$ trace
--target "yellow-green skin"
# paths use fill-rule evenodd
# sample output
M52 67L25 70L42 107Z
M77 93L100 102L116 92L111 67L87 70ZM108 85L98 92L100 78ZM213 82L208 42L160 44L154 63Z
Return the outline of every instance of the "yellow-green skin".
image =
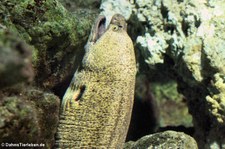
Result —
M76 72L72 81L64 96L62 106L56 141L56 147L63 148L95 148L118 149L123 147L128 129L130 121L133 104L136 69L134 50L132 42L126 31L126 23L124 17L118 14L113 16L110 24L106 32L95 42L89 42L82 64L82 68ZM91 38L97 34L92 33Z

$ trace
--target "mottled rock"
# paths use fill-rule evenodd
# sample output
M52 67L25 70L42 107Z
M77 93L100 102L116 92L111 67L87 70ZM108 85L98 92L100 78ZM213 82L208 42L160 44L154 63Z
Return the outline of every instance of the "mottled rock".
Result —
M99 11L100 3L101 5L101 0L84 0L86 1L80 0L75 0L77 1L71 0L59 0L64 6L66 9L72 12L76 12L78 10L82 10L83 12L86 11L93 11L91 12Z
M150 74L154 73L154 69L159 65L164 65L164 67L171 70L167 72L164 68L160 70L164 75L173 77L177 80L179 92L183 94L187 99L189 111L192 115L196 132L195 136L198 142L200 148L225 148L225 118L225 114L224 85L225 87L224 52L225 29L224 20L225 4L224 0L219 1L207 0L196 1L182 0L168 0L144 1L138 0L129 2L124 0L120 3L117 1L104 0L101 7L102 11L110 17L115 13L121 13L126 16L126 19L130 18L129 22L132 24L130 30L132 37L135 41L140 69L143 69L144 65L141 61L145 61L151 69L146 69L151 82ZM92 9L99 7L100 0L94 6L95 0L85 1L76 1L77 5L71 6L65 1L67 9L74 13L69 13L58 1L54 0L1 0L0 5L0 34L1 38L0 43L0 88L6 87L23 82L29 82L32 78L31 63L26 61L30 54L31 49L33 49L32 60L36 76L34 84L45 88L52 89L57 95L62 95L69 82L65 84L65 80L70 80L82 56L82 50L90 30L92 22L95 18L92 14ZM16 88L18 94L8 95L1 95L1 103L19 105L26 102L17 97L19 92ZM26 111L31 110L29 101L23 108L17 107L27 116L23 117L22 121L29 121L29 129L38 123L30 121L30 116ZM4 113L6 118L10 118L9 114L7 109ZM39 134L39 130L34 129L32 134ZM9 62L11 67L6 67ZM8 30L14 34L8 34ZM18 118L21 112L17 112ZM34 47L27 46L29 43ZM12 90L6 92L11 94Z
M27 43L32 44L34 48L32 56L33 64L35 71L35 81L37 85L42 87L49 88L54 88L58 84L62 83L68 76L72 77L73 73L79 62L82 57L82 50L86 42L91 27L92 21L95 19L86 17L86 14L83 14L84 19L81 19L80 14L78 17L74 16L70 13L56 0L47 0L49 1L41 0L26 0L20 1L14 0L10 1L8 0L4 0L0 2L1 11L0 14L0 21L8 28L15 31L20 33L20 35Z
M23 101L20 97L12 96L10 97L4 97L0 102L0 118L1 116L0 125L0 142L16 143L21 142L28 142L26 143L36 142L37 138L39 140L40 135L40 131L38 125L37 115L33 109L33 108L29 102L27 102Z
M146 63L152 68L159 64L165 65L164 67L171 69L168 74L166 71L164 75L170 75L177 80L179 92L186 96L188 104L189 111L192 115L196 133L195 136L200 148L218 148L224 146L225 118L224 81L225 72L223 67L225 58L224 48L225 34L224 30L225 26L224 22L225 2L223 1L190 1L186 0L182 1L174 0L160 0L158 1L137 1L133 2L133 11L137 18L142 24L144 31L142 35L138 36L136 42Z
M54 139L55 141L54 135L55 135L58 123L59 117L58 118L59 113L59 109L60 101L58 97L51 93L49 93L37 90L33 89L35 90L28 90L27 93L27 97L28 99L33 105L34 106L37 113L38 123L39 121L40 135L40 142L45 142L46 146L49 147L53 146L54 144Z
M19 1L15 0L2 0L0 3L0 75L0 99L0 142L20 142L45 143L45 148L50 148L54 142L54 135L58 121L59 98L51 93L46 93L46 90L54 91L57 95L62 95L69 83L66 79L71 79L77 66L78 66L84 53L83 48L87 40L92 23L94 21L96 13L87 12L80 9L72 13L68 12L57 0L23 0ZM42 90L32 89L38 87ZM34 72L31 71L33 66ZM35 74L35 78L33 82L33 78ZM27 82L31 83L29 86ZM84 3L80 1L79 3Z
M125 0L102 0L100 8L101 12L105 17L106 15L107 20L111 20L111 17L115 14L120 14L124 16L127 21L130 17L132 13L132 6L129 1ZM110 22L108 21L107 21L106 24L107 27Z
M34 74L32 66L32 61L31 56L32 48L28 45L21 39L20 39L18 34L13 33L4 26L0 24L0 79L0 89L3 88L8 87L14 84L16 84L22 82L30 82L33 80Z
M124 149L138 149L136 148L145 149L165 149L169 148L176 149L198 149L198 147L196 141L191 137L181 132L170 131L166 131L164 132L156 133L154 134L142 137L142 138L135 142L130 141L125 144Z
M21 90L18 94L17 91L20 90L15 88L5 91L1 92L0 99L1 97L0 104L0 142L7 143L44 143L46 148L49 148L54 145L54 136L58 122L59 106L59 99L54 95L50 93L46 93L39 90L26 88L25 90ZM23 86L17 86L20 87L25 87Z

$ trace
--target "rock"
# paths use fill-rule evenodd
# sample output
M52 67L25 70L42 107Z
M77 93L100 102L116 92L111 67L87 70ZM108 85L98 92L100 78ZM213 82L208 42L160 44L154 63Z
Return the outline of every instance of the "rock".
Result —
M116 1L114 0L102 0L100 8L101 12L101 14L103 14L107 19L105 20L111 20L111 17L115 14L120 14L124 16L127 21L130 17L132 13L132 6L129 1L125 0ZM109 26L107 25L111 22L107 21L109 22L106 22L106 26Z
M57 95L62 96L64 93L76 69L81 61L84 52L83 48L87 40L92 23L95 18L93 13L86 13L80 9L74 13L69 12L56 0L25 0L21 1L13 0L2 0L0 3L0 75L1 78L0 83L0 142L5 142L44 143L46 148L51 148L54 143L54 136L58 122L59 98L49 91L53 91ZM42 89L36 89L37 87Z
M87 1L79 0L76 1L72 0L59 0L64 6L66 9L72 12L77 12L78 10L82 10L83 12L86 11L91 11L95 12L93 11L97 12L99 11L100 3L101 5L101 0L85 0Z
M156 149L154 148L161 149L170 148L177 149L175 148L184 149L198 149L198 147L196 141L191 137L181 132L170 131L166 131L164 132L156 133L154 134L145 136L138 140L139 141L133 142L131 141L126 143L124 146L124 149L138 149L136 148L144 149L148 148L149 149Z
M13 97L5 97L1 99L0 108L1 106L0 114L1 118L0 127L0 133L1 135L0 140L3 144L5 142L12 143L24 142L31 143L36 142L37 138L38 140L40 136L40 132L39 130L37 116L32 106L28 103L26 103L21 99L15 96L11 96Z
M60 101L58 97L51 93L48 93L37 90L28 90L27 93L28 99L31 101L35 108L38 114L37 115L37 116L39 120L39 125L41 134L40 139L41 142L45 142L47 147L53 146L55 141L54 137L58 123L59 117L59 109Z
M225 146L224 136L225 132L225 116L224 84L224 78L225 74L223 65L225 60L224 55L225 26L224 23L225 5L224 1L191 1L162 0L157 1L137 1L133 2L133 11L136 18L141 24L143 26L139 32L143 35L139 35L136 40L138 49L140 49L145 61L152 70L159 65L164 65L164 67L169 69L172 71L164 72L165 74L173 77L178 82L178 90L186 97L189 111L192 116L195 129L195 137L200 148L211 148L221 146ZM132 32L134 37L137 36L135 32Z
M30 89L26 88L25 90L21 90L19 94L15 92L14 95L7 95L7 92L3 91L0 96L0 118L1 116L0 125L0 142L5 143L41 143L45 144L45 147L48 148L52 147L54 144L54 136L58 122L59 106L59 99L54 95L50 93L46 93L42 91L34 89ZM10 94L12 94L14 90L10 89Z
M8 87L21 82L31 82L33 79L34 75L31 56L32 48L28 45L22 40L20 39L18 35L13 33L4 26L0 24L0 79L0 89Z
M47 0L49 1L42 0L28 0L20 1L14 0L12 1L4 0L0 2L1 11L0 14L0 21L11 30L18 32L23 39L29 44L31 44L34 48L32 56L33 65L35 70L35 82L37 86L58 90L57 85L61 83L70 77L69 80L71 79L76 68L79 64L82 58L83 48L87 40L88 36L94 17L88 18L86 14L82 14L84 19L82 19L81 14L77 17L68 12L57 0Z
M128 31L136 45L136 52L139 68L143 74L147 72L149 81L153 81L152 77L159 65L164 68L159 70L162 75L172 77L177 83L179 92L185 96L188 106L188 111L192 114L195 131L195 137L200 148L225 148L225 102L224 98L225 94L224 44L225 36L224 13L225 4L224 0L218 1L169 0L144 1L138 0L129 2L124 0L119 3L118 1L104 0L100 5L100 1L90 0L84 2L80 0L75 4L68 0L63 3L70 12L69 12L56 0L25 0L21 1L15 0L0 0L0 54L0 88L1 106L5 106L1 110L6 110L0 114L5 117L1 122L1 126L4 125L3 120L12 123L13 122L12 132L9 128L4 130L7 134L11 134L26 121L27 127L29 134L42 136L38 120L39 114L33 111L29 113L29 111L36 106L30 101L24 100L28 93L19 96L20 92L19 87L14 88L15 85L26 88L28 83L46 90L50 90L62 97L71 79L83 56L83 47L87 40L91 26L100 6L103 13L110 17L115 13L122 13L129 21ZM155 80L158 84L152 85L153 93L157 94L157 86L163 86L159 77ZM19 111L11 111L7 108L10 105ZM180 119L182 125L189 126L189 122L187 123ZM174 91L175 87L169 85L164 88L174 87L169 93ZM164 102L164 108L172 102ZM25 140L22 136L18 134L21 140ZM14 115L15 121L9 116ZM35 121L30 121L32 116ZM167 91L163 89L163 95ZM164 123L163 127L169 125ZM35 96L40 97L35 92ZM25 130L20 134L25 134ZM33 138L26 139L32 141ZM149 68L145 67L146 63ZM3 136L7 139L7 135ZM35 73L35 79L33 79Z

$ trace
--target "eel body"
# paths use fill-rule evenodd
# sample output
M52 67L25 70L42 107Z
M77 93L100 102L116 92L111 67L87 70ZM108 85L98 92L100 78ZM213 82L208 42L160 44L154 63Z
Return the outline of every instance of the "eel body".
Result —
M57 131L56 140L56 148L99 148L116 149L122 148L128 129L130 121L133 104L136 69L135 58L133 44L126 31L127 27L126 21L122 15L117 14L113 16L109 25L106 30L104 25L106 20L105 16L100 16L97 20L93 28L86 47L86 52L83 59L81 67L75 73L71 83L63 98L60 116L60 119Z

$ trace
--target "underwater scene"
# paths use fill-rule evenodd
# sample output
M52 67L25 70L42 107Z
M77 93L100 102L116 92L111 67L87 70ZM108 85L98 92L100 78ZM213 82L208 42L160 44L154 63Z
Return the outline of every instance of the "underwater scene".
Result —
M0 148L73 149L225 149L225 0L87 0L0 0Z

